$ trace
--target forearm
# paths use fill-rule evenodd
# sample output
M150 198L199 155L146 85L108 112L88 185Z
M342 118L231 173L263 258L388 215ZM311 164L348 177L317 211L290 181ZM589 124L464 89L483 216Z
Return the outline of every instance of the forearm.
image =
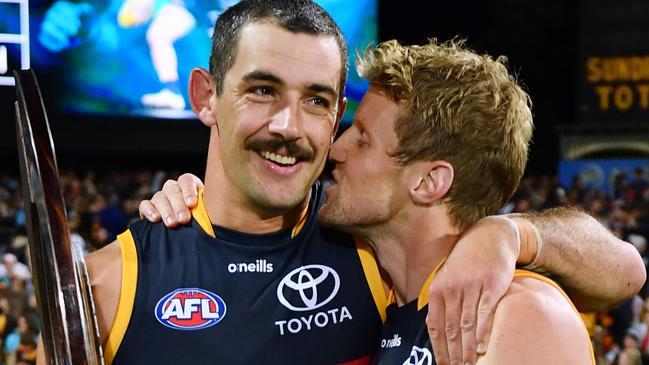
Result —
M597 221L585 213L569 208L557 208L538 214L523 216L538 228L542 241L542 246L535 259L535 266L550 273L566 290L579 310L584 311L605 309L621 302L637 293L644 283L646 276L644 265L638 252L632 245L617 238Z

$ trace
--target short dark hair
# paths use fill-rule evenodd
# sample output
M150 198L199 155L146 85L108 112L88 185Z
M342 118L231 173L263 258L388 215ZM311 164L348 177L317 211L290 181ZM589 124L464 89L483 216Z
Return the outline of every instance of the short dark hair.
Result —
M267 20L292 33L303 33L311 35L323 35L335 37L339 48L341 59L341 68L339 98L343 98L348 70L348 50L347 43L340 29L333 19L321 6L310 0L242 0L222 13L216 22L212 42L209 71L216 83L216 94L220 96L223 90L223 81L228 70L233 66L238 49L241 29L253 22Z

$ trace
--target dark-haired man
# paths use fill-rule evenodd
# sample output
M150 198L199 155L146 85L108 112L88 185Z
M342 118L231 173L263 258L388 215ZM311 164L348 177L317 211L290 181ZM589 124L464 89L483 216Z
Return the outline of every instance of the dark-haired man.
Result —
M347 45L340 30L328 14L311 0L281 1L242 1L222 13L215 27L209 71L195 69L190 78L190 97L194 111L211 132L206 185L200 207L193 212L194 224L171 230L161 224L135 223L112 244L87 258L107 364L157 363L162 364L238 363L321 364L368 363L380 330L382 306L375 303L382 290L378 268L365 247L357 247L352 238L338 232L321 229L316 220L322 187L313 186L324 166L333 134L344 109L343 92L347 71Z

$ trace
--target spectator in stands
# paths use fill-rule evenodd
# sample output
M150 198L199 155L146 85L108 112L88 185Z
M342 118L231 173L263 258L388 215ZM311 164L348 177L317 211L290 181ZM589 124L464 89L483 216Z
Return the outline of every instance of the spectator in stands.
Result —
M11 253L7 253L2 256L2 264L0 264L0 278L3 280L10 279L16 277L22 280L23 282L31 279L31 274L29 268L23 263L18 261L16 255Z
M20 337L20 343L16 352L16 365L33 365L36 361L36 347L38 339L38 335L35 329L35 327L31 318L27 316L21 315L17 321L18 330Z
M644 191L649 185L649 183L645 177L644 172L642 168L635 168L634 170L633 177L630 183L629 182L629 186L635 193L636 201L640 200L641 197Z
M8 314L10 318L15 319L19 318L30 306L30 299L31 293L27 289L26 281L15 275L11 280L9 287L4 290L4 295L7 299L9 306Z
M624 337L624 348L620 354L618 360L617 365L642 365L641 354L639 350L639 338L637 334L633 332L628 332Z

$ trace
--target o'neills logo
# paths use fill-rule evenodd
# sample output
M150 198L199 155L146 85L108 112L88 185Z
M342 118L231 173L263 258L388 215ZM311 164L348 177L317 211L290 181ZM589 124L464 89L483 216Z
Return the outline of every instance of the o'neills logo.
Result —
M401 346L402 340L402 339L398 334L394 334L392 338L386 339L382 339L381 344L381 348L392 348Z
M273 264L268 262L264 259L259 259L252 263L229 263L227 266L228 272L233 273L242 273L246 272L257 273L271 273L273 270Z

